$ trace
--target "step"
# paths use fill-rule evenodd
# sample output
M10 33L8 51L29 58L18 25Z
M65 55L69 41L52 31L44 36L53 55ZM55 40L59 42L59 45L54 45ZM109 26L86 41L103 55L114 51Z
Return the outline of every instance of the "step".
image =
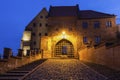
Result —
M20 80L22 78L20 77L0 77L0 80Z
M10 72L6 72L9 73L29 73L29 71L8 71Z
M33 63L20 67L19 67L4 74L1 74L0 76L0 80L20 80L25 76L27 75L25 74L28 74L33 70L40 64L44 62L46 60L40 60L42 61L34 62Z
M32 70L34 68L29 69L31 68L24 68L26 69L22 68L20 69L15 69L12 71L28 71L28 72Z
M27 73L7 73L0 75L0 77L5 76L23 76Z

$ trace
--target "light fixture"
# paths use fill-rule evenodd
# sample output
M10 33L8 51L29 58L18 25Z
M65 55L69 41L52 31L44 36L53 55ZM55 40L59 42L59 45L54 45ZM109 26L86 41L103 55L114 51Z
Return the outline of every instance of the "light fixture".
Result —
M62 38L66 39L64 38L66 38L66 34L64 30L62 33Z
M62 34L65 35L65 31L63 31Z

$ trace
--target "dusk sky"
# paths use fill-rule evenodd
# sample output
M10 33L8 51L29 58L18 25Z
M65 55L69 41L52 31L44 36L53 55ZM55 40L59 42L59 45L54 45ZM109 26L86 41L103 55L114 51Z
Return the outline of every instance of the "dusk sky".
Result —
M20 43L23 33L24 30L26 26L41 10L41 9L45 7L48 11L50 5L55 6L73 6L77 4L79 4L80 10L93 10L108 13L117 15L117 18L120 18L120 0L0 0L0 53L3 53L3 48L6 47L13 49L13 52L16 53L17 49L21 48L20 47ZM119 22L119 19L118 20Z

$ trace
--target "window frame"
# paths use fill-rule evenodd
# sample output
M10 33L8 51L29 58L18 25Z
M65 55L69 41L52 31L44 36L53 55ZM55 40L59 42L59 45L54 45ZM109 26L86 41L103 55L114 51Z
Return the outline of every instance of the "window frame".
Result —
M40 19L43 19L43 16L41 14Z
M33 26L34 27L36 27L36 23L34 21Z
M101 36L95 36L95 38L94 42L97 44L99 44L101 41Z
M39 33L39 37L40 36L43 34Z
M99 29L100 27L100 21L94 21L94 29Z
M36 36L35 32L32 32L32 36Z
M88 43L88 37L84 36L83 39L83 43L86 44Z
M88 27L88 22L84 21L83 23L82 21L82 27L83 29L87 29Z
M45 33L45 36L48 36L48 33Z
M112 21L108 21L107 20L106 25L107 28L112 27Z
M39 27L42 27L42 23L39 23Z

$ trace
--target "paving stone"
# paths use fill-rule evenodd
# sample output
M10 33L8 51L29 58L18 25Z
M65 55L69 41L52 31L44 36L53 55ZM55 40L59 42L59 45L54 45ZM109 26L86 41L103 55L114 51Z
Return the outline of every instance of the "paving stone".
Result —
M39 68L31 74L24 79L27 80L105 80L108 79L104 76L96 72L92 69L88 67L79 61L80 60L74 59L50 59L48 60L39 66Z

